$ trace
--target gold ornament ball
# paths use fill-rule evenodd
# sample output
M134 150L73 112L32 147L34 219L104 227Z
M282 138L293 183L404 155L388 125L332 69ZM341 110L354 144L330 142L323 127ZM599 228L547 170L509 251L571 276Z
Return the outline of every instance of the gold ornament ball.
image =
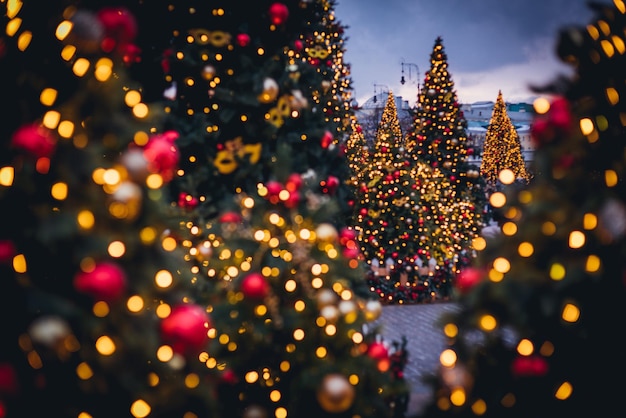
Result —
M216 68L211 65L207 65L203 68L202 72L202 76L205 80L209 81L213 79L216 73Z
M348 410L353 404L355 396L355 390L344 375L338 373L334 373L325 376L320 387L317 392L317 399L321 407L326 411L330 413L339 413Z
M258 96L258 100L262 103L266 103L265 104L273 102L277 98L279 91L279 85L274 79L270 78L265 78L263 84L263 89L262 93Z

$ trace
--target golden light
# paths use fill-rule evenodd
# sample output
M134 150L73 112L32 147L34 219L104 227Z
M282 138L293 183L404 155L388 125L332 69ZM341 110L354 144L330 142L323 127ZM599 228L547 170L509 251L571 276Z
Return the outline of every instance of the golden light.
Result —
M456 388L451 392L450 396L450 400L452 404L456 406L460 406L464 404L466 401L466 396L465 392L463 388Z
M619 101L619 94L616 89L612 87L608 87L606 90L606 94L607 100L611 105L616 105Z
M519 354L524 356L528 356L532 354L534 350L534 346L530 340L526 339L521 339L518 344L516 349Z
M534 249L533 245L529 242L523 242L519 244L518 249L518 254L523 257L529 257L534 253Z
M54 184L51 189L51 193L52 197L56 199L61 201L66 199L68 195L68 187L66 183L59 182Z
M253 383L257 381L259 377L259 376L258 372L254 371L250 371L245 374L245 379L247 383Z
M158 174L150 174L146 179L146 185L151 189L159 189L163 184L163 178Z
M65 20L64 19L57 27L55 32L55 36L60 40L62 41L68 36L71 31L73 27L73 23L71 21Z
M26 262L26 258L23 254L19 254L14 257L13 258L13 271L14 269L16 273L26 273L27 269Z
M128 310L133 313L137 313L141 311L144 307L145 306L144 301L142 297L138 295L134 295L130 297L129 297L126 304Z
M500 171L499 176L498 174L499 179L502 183L506 185L511 184L515 181L515 176L514 172L510 169L507 168Z
M68 45L64 46L61 52L61 56L63 60L68 61L69 61L73 58L76 53L77 49L76 46L72 45Z
M51 110L45 113L43 118L42 123L45 127L52 130L52 129L56 129L60 121L61 116L59 112Z
M10 166L6 166L1 168L0 169L0 185L5 186L11 186L13 184L14 176L14 167Z
M142 228L139 234L141 240L143 244L150 244L154 242L157 236L157 231L154 227L148 226L143 228Z
M40 103L45 106L52 106L56 100L58 93L59 92L55 89L51 88L47 88L43 89L40 95Z
M57 130L59 134L62 138L69 138L73 135L74 131L74 123L70 121L62 121L58 126Z
M578 320L580 316L580 312L579 308L575 305L571 303L567 303L563 308L561 315L561 316L564 321L572 323L578 321Z
M550 103L547 99L543 97L538 97L540 98L535 99L533 103L534 110L539 114L543 114L547 113L550 107Z
M579 231L572 231L569 236L569 240L568 240L570 248L581 248L585 243L585 235L583 232Z
M81 362L77 367L76 369L76 373L78 377L82 380L87 380L93 376L93 371L90 366L86 363L85 362Z
M458 326L452 323L448 323L443 327L443 331L445 335L449 338L455 338L458 334Z
M586 261L585 270L590 273L592 273L596 272L600 269L601 265L601 261L599 257L595 255L589 255Z
M269 396L271 401L276 402L278 402L281 398L281 394L279 390L274 390L272 391L271 391Z
M148 416L151 412L151 408L149 404L145 401L140 399L132 403L130 410L131 414L136 418L144 418Z
M453 367L456 363L458 358L456 352L451 349L447 349L440 353L439 359L440 363L445 367Z
M568 382L563 382L558 388L555 393L554 397L560 400L565 400L570 397L573 391L573 386Z
M481 316L479 320L479 324L480 328L486 331L492 331L496 328L497 324L496 318L494 316L487 314Z
M110 311L110 308L107 302L103 301L98 301L93 305L92 310L93 313L96 317L103 318L109 315Z
M171 306L167 304L163 303L158 306L157 307L155 312L157 316L158 317L162 319L168 317L171 313Z
M586 213L583 218L583 225L584 229L588 230L592 230L596 228L597 226L597 218L595 214L590 213Z
M565 277L566 273L565 267L562 264L558 263L553 263L550 267L550 269L549 274L551 279L557 281L561 280Z
M15 17L20 11L24 3L20 0L9 0L6 6L7 10L7 17L11 19Z
M108 252L111 257L117 258L122 257L125 253L126 249L124 243L120 241L114 241L109 244L109 245L107 249Z
M173 277L171 273L169 271L165 270L161 270L156 273L155 278L155 283L158 287L163 289L168 287L172 285L173 281Z
M116 348L115 344L111 338L107 336L100 336L96 341L95 345L98 352L102 355L107 356L111 355L115 352Z
M117 185L121 180L121 175L119 171L115 169L108 169L104 171L103 176L102 178L104 183L108 185Z
M327 356L328 350L324 347L318 347L315 352L316 356L319 358L324 358Z
M88 70L90 66L90 62L87 59L83 58L78 58L74 63L72 70L76 76L81 77L85 75Z
M11 37L15 35L18 31L21 26L22 22L22 18L14 18L9 21L6 26L5 33L9 36Z
M479 416L484 415L487 410L487 406L485 401L482 399L477 399L471 406L472 412L477 416Z
M78 213L77 218L77 222L79 226L83 229L87 230L92 228L93 227L95 223L95 219L94 215L91 211L87 210L82 210Z
M139 91L135 90L130 90L128 91L127 91L124 97L124 101L127 106L131 108L141 102L141 95Z
M304 330L300 329L296 329L293 333L293 337L296 341L300 341L305 338L304 337L305 335Z
M591 134L594 130L594 125L592 120L588 118L584 118L580 120L580 127L581 131L584 135L588 135Z
M282 407L278 407L275 411L274 414L275 418L287 418L288 415L287 412L286 408Z
M17 46L20 51L24 51L28 48L31 43L33 37L32 32L28 31L26 31L21 34L18 38Z
M133 115L138 118L141 119L146 118L149 113L149 109L146 103L138 103L137 105L133 106L132 111Z
M511 222L506 222L502 227L502 233L505 235L510 236L514 235L517 231L517 226L515 223Z
M609 187L613 187L618 184L619 178L617 172L614 170L606 170L605 173L605 182L608 188Z
M197 387L200 383L200 379L197 373L189 373L185 378L185 386L190 389L193 388Z
M156 354L157 359L162 362L167 362L171 360L174 356L174 353L173 348L167 345L163 345L158 348Z
M502 273L507 273L510 269L510 264L509 260L503 257L497 257L493 262L493 267L497 272Z
M495 208L499 208L504 206L506 202L506 196L501 192L495 192L489 197L489 201L491 205Z

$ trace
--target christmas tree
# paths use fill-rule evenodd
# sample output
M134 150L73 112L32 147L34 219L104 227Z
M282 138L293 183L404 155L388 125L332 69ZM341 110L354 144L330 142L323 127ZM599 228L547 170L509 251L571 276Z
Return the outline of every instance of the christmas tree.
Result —
M191 1L167 9L167 22L173 26L173 37L165 54L165 79L170 80L167 127L180 131L181 168L172 183L172 195L187 219L177 232L181 245L188 249L185 261L212 320L211 346L201 361L222 377L217 390L221 416L385 416L401 412L406 389L399 369L392 367L393 352L379 338L376 327L368 326L380 313L380 304L369 291L354 232L346 227L351 191L348 160L343 149L351 117L343 103L344 86L341 56L341 26L334 20L332 3L322 0L309 2L224 2L201 5Z
M624 93L626 6L622 1L614 1L612 5L590 4L595 15L588 25L567 27L560 31L557 49L560 59L574 69L574 75L536 89L543 96L534 103L536 114L532 129L535 153L532 169L534 176L529 186L507 183L495 201L506 217L502 237L481 243L476 266L461 272L458 280L461 312L443 319L445 333L450 337L450 346L442 354L433 404L425 413L428 417L443 416L523 417L534 416L610 416L622 404L623 388L621 377L626 370L624 357L616 354L616 336L626 323L624 269L626 212L624 170Z
M517 130L511 121L507 113L506 106L501 91L499 91L493 110L489 125L486 132L482 160L480 168L480 172L487 182L490 192L496 191L499 178L501 171L506 169L511 171L515 179L527 183L530 177L527 171L521 152L521 146Z
M448 70L447 58L441 37L437 37L430 58L431 65L425 76L423 88L419 95L415 113L414 130L407 135L407 148L413 160L413 177L419 179L420 187L428 187L422 192L416 215L420 228L418 232L420 243L418 266L430 266L428 271L429 277L421 279L429 285L434 297L446 297L450 295L452 281L458 267L468 263L472 256L472 239L476 237L484 223L483 216L486 205L485 184L477 168L466 161L469 153L466 130L467 123L459 106L453 80Z
M7 70L1 82L3 90L16 101L2 127L2 147L0 167L0 200L6 220L0 228L3 348L0 357L1 376L0 407L3 416L122 416L126 415L168 417L189 414L213 416L214 404L211 373L186 350L201 351L208 343L207 332L210 321L204 308L196 304L190 279L180 268L184 253L166 231L178 226L179 219L171 213L162 187L172 180L178 161L177 132L161 130L159 107L142 100L141 85L127 76L138 55L134 40L138 29L133 15L123 8L82 9L53 2L4 2L1 66Z
M358 195L360 199L356 206L354 228L357 232L364 258L373 268L373 276L370 280L372 290L385 302L401 302L414 300L417 296L408 280L406 266L413 266L417 249L413 219L414 210L417 200L416 186L410 175L410 164L407 159L404 140L400 127L393 92L390 91L377 131L374 152L363 174Z

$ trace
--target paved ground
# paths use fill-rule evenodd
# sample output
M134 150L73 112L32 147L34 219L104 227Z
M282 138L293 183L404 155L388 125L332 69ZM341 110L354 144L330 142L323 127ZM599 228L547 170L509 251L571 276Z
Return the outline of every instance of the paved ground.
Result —
M446 345L446 340L441 328L437 322L442 313L458 310L458 306L450 302L437 302L433 303L406 305L384 305L380 318L375 323L381 326L381 334L386 341L401 341L403 334L407 339L408 362L405 368L405 376L411 388L411 396L406 417L419 416L426 402L432 398L432 389L421 381L422 377L435 371L439 362L439 356L442 350Z

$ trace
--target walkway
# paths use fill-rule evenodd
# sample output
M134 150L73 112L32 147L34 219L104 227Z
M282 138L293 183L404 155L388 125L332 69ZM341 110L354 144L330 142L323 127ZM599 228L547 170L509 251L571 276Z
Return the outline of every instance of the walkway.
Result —
M376 324L381 326L381 333L384 339L388 342L396 341L401 342L403 334L407 339L408 362L405 368L404 372L411 389L411 395L406 417L414 417L420 414L425 405L432 397L432 389L422 382L420 378L436 371L439 363L439 356L446 343L445 337L440 326L437 322L440 316L447 312L453 312L459 308L452 302L435 302L433 303L402 305L384 305L382 313Z

